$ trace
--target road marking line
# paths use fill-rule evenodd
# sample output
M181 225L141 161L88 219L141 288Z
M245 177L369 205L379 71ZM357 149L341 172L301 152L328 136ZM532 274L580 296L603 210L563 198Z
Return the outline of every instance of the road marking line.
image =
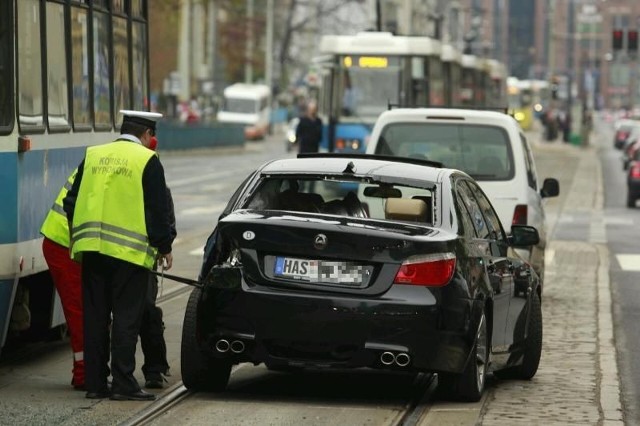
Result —
M189 251L189 255L200 256L204 254L204 250L205 246L204 245L196 249Z
M217 213L220 214L226 205L226 203L219 203L209 206L201 206L185 209L178 212L178 215L200 215Z
M640 271L640 254L617 254L616 257L620 266L622 270L629 271Z

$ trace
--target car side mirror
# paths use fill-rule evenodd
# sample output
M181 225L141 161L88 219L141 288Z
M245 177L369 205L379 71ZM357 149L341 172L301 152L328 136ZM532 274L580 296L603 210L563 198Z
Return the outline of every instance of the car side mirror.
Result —
M553 178L546 178L543 183L543 185L540 191L541 198L554 197L559 195L559 183L557 179Z
M508 238L509 244L510 246L518 248L524 248L536 245L539 243L540 239L539 234L536 228L531 226L519 225L512 225L511 229L511 233Z

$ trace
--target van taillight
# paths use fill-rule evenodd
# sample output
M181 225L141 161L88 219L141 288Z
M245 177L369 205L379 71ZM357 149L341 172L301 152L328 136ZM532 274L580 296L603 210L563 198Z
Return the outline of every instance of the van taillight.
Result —
M524 204L520 204L515 206L512 222L513 225L527 225L528 217L528 206Z
M640 162L633 162L631 165L630 169L630 173L629 176L634 179L640 179Z
M451 279L455 270L456 258L453 253L441 253L437 254L413 256L404 261L396 275L394 280L394 284L403 284L423 286L445 286Z

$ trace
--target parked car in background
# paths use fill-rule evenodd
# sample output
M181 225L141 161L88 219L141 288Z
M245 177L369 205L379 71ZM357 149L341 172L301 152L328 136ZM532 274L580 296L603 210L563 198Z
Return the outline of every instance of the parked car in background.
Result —
M635 154L640 148L640 126L636 129L634 128L631 132L625 144L622 148L622 164L623 170L627 170L630 162L634 158Z
M616 122L614 134L614 147L618 149L622 149L631 133L634 127L637 127L639 123L629 119L623 119Z
M635 151L631 159L627 172L627 187L628 191L627 200L627 207L632 208L636 207L636 202L640 197L640 149Z
M543 198L558 196L559 186L557 179L548 178L540 185L534 159L527 138L515 119L508 115L500 112L484 110L433 108L399 108L383 112L375 123L367 149L367 154L372 154L421 158L440 162L446 167L462 170L474 178L489 197L505 230L510 233L513 225L531 225L538 229L540 240L536 246L518 252L523 258L532 263L539 276L543 279L544 269L544 255L546 244L546 226Z
M361 154L301 154L298 158L271 161L257 170L237 189L208 241L200 280L204 286L193 290L186 308L182 341L182 381L188 389L221 391L226 387L232 365L247 362L278 370L349 368L365 367L398 372L438 372L440 388L454 399L476 401L482 397L487 373L495 370L499 375L529 380L536 373L541 354L542 326L539 277L526 261L508 255L508 248L535 245L539 238L535 227L514 225L508 238L487 196L473 179L461 171L432 167L432 163L409 159L381 159Z

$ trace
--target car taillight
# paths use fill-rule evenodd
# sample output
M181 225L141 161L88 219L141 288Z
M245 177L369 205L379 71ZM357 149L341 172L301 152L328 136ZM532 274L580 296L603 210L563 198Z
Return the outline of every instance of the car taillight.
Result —
M515 206L512 222L513 225L526 225L528 220L528 206L524 204L520 204Z
M640 162L633 162L631 165L629 173L630 178L636 179L640 179Z
M446 285L451 279L455 270L456 258L453 253L441 253L437 254L413 256L404 261L396 275L394 280L394 284L405 284L423 286L434 286L438 287Z
M335 148L340 150L344 150L346 146L345 140L343 139L337 139L335 144Z

